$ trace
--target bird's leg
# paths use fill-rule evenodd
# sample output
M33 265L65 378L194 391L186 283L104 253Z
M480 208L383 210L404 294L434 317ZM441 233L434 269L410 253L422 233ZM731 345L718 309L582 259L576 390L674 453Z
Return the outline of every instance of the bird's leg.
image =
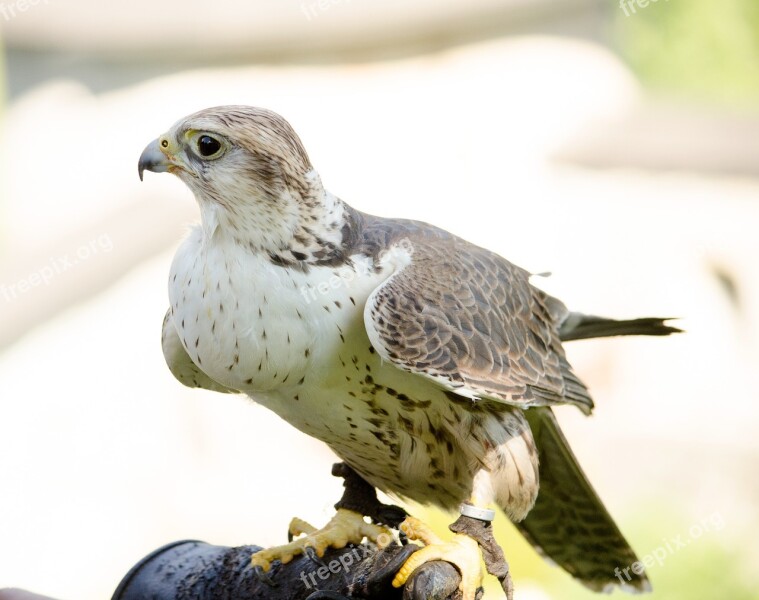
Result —
M495 539L491 521L484 520L462 514L449 528L453 533L470 536L479 544L487 571L498 579L505 593L507 600L513 600L513 584L508 563L505 558L503 551Z
M344 477L345 491L343 497L335 506L337 513L320 531L301 519L295 518L290 523L288 534L288 544L259 551L252 556L251 563L258 573L261 579L267 579L264 575L271 567L273 561L278 560L285 564L289 562L297 555L306 554L321 558L328 548L342 548L350 544L359 544L366 538L381 548L387 546L393 539L392 534L383 524L397 527L407 513L398 507L384 505L376 498L376 490L345 464L336 464L333 468L333 475ZM363 517L368 516L375 522L367 523ZM303 537L293 538L304 533Z
M508 565L504 559L503 554L493 537L491 523L495 513L491 510L479 508L472 504L463 504L460 518L449 527L455 536L449 541L444 541L439 537L426 525L410 516L401 525L401 529L410 539L421 541L425 546L410 556L398 572L393 582L393 587L402 587L414 571L423 564L435 560L443 560L456 566L461 575L460 589L463 600L474 600L481 585L482 580L481 557L484 558L489 572L499 578L506 593L508 600L512 600L513 593Z
M345 509L352 510L370 518L375 523L398 529L400 525L408 515L404 509L398 506L382 504L378 499L375 488L367 482L350 467L344 463L336 463L332 469L332 476L343 477L345 490L342 499L335 505L336 509Z

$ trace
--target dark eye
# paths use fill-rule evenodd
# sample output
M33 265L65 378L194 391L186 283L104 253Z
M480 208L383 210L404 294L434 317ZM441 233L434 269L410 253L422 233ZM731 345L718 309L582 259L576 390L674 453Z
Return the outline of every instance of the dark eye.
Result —
M204 157L209 157L218 153L221 148L221 143L216 139L208 135L202 135L198 140L197 144L200 155Z

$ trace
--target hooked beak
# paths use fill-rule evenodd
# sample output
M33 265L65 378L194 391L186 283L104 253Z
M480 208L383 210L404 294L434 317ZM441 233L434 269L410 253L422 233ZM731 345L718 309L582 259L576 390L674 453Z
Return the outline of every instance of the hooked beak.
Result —
M140 180L143 181L143 174L145 170L159 173L168 171L171 166L176 166L164 153L161 149L159 143L159 139L155 139L147 145L140 157L138 164L138 169Z

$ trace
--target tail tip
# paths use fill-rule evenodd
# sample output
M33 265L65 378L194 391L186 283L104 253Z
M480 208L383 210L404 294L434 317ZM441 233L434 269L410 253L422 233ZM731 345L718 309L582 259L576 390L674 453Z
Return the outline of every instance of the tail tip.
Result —
M660 335L668 335L680 333L685 333L685 330L671 325L668 323L671 321L677 321L682 320L678 317L668 317L662 318L655 319L656 324L661 333Z

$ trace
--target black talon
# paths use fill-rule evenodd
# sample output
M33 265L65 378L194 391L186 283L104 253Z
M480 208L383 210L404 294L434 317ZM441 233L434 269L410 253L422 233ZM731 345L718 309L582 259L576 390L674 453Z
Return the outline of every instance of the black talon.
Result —
M307 546L304 549L304 555L313 562L317 564L322 567L326 567L327 566L317 554L313 547Z
M271 587L278 587L278 585L268 574L263 568L259 566L253 567L254 574L259 581Z
M379 552L374 559L372 569L366 580L366 588L369 593L369 597L383 597L391 587L391 583L397 573L409 557L415 552L419 550L418 546L412 544L402 548L392 547Z

